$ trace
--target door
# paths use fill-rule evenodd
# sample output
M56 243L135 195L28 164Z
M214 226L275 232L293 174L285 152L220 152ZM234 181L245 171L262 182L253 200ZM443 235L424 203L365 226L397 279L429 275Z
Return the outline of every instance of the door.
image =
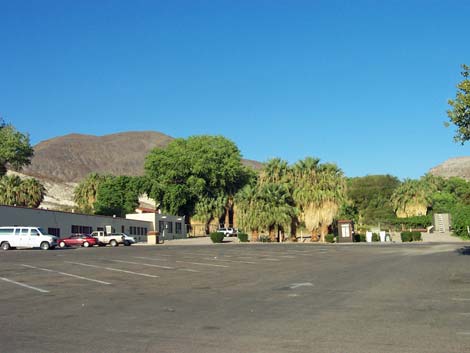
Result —
M29 235L28 240L29 247L39 247L41 242L40 232L36 229L32 228L30 231Z
M350 229L350 225L348 224L341 224L341 233L343 238L349 238L351 236Z
M29 242L30 244L29 237L29 228L20 228L18 245L16 246L23 247L30 247Z

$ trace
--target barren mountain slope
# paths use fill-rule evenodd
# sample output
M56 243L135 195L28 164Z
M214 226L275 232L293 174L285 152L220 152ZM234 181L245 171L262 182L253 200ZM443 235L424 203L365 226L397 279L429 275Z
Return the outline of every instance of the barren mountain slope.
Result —
M461 157L451 158L447 160L443 163L429 170L429 172L434 175L441 176L446 178L454 176L459 177L470 180L470 157L466 156L467 157Z
M165 147L173 138L161 133L147 131L149 132L130 132L101 136L97 136L73 134L59 137L44 141L34 147L35 153L31 165L24 169L23 173L43 179L61 182L78 182L91 172L118 175L142 175L145 156L154 147Z

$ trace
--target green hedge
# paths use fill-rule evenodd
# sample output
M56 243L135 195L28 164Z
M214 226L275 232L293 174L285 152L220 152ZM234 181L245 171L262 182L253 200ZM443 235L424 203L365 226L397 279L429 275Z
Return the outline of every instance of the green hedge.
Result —
M224 233L214 232L210 234L210 237L213 243L222 243L224 238Z
M353 241L356 242L366 242L366 238L365 234L355 233L353 236Z
M372 242L379 242L380 238L379 240L379 235L377 233L373 233L372 236Z
M409 232L411 231L404 231L406 232L401 232L401 238L402 242L409 242L416 241L420 241L422 240L421 235L421 233L417 231Z
M240 242L248 242L248 234L246 233L241 232L239 233L238 234L238 238Z
M334 243L335 241L335 235L333 234L327 234L325 237L325 241L329 243Z
M270 235L263 235L259 236L258 240L261 242L271 242L271 240L269 236Z

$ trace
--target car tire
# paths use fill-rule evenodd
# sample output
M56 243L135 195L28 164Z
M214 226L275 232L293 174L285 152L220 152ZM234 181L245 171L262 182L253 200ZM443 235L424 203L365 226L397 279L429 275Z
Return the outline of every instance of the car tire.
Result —
M129 246L132 244L128 241L125 241L124 244L125 246Z
M64 241L60 241L62 242L59 242L59 247L61 248L65 248L66 247L66 243Z
M1 245L2 250L6 251L11 249L11 247L9 243L7 242L3 242Z
M118 246L118 245L117 241L113 239L114 240L112 240L109 242L110 246L114 247Z
M43 250L49 250L50 248L50 244L47 242L45 241L40 244L40 248Z
M85 241L82 245L83 247L88 248L90 245L88 241Z

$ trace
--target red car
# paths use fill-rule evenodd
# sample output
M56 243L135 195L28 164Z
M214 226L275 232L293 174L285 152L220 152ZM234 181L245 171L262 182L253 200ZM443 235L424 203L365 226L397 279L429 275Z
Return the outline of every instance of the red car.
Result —
M80 246L87 247L95 245L97 245L97 241L96 238L86 234L73 234L67 238L60 239L58 240L58 244L60 248L64 248L70 246Z

